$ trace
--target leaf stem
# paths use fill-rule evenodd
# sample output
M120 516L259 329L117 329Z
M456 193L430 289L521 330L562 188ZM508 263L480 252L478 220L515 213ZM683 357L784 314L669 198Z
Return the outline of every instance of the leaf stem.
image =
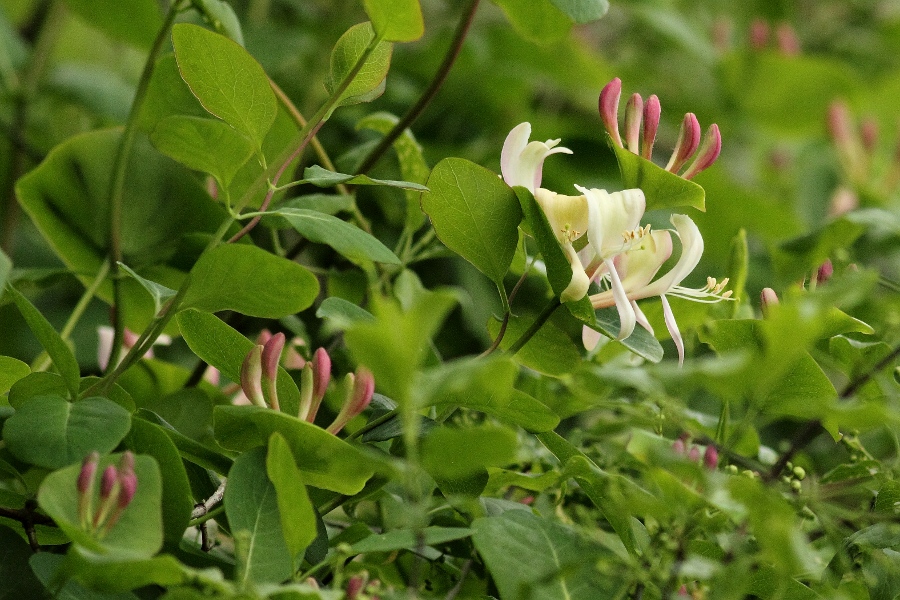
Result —
M120 311L121 303L121 280L117 262L123 261L123 255L121 241L125 178L137 132L137 121L144 103L157 59L167 40L176 16L182 10L183 0L173 0L147 57L135 94L127 121L121 137L114 161L108 196L108 201L110 209L109 238L110 277L113 285L112 322L114 332L111 356L118 356L123 345L124 322ZM110 361L110 369L114 369L115 361Z
M398 137L418 118L433 99L446 80L461 50L463 44L474 19L480 0L469 0L444 59L429 85L417 101L383 138L379 143L365 158L358 169L358 173L367 173L380 159Z
M399 415L399 408L395 408L381 416L369 422L359 429L347 436L346 440L348 441L356 439L375 428Z
M554 312L561 304L559 297L554 297L545 307L532 324L512 346L506 351L511 355L515 355L537 332L546 322Z

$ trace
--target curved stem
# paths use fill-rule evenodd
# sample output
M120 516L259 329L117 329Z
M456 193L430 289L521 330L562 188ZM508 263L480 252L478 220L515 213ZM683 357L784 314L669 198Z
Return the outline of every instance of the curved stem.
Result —
M470 0L458 25L449 49L443 61L427 89L422 94L418 100L382 139L379 143L366 157L358 169L358 173L367 173L380 159L397 138L417 119L432 100L445 81L457 58L476 14L480 0Z
M173 0L146 60L125 127L114 160L108 198L110 210L109 235L110 251L110 275L113 287L112 324L114 328L114 333L111 356L118 356L121 350L123 339L124 324L120 314L121 298L121 287L118 264L123 258L121 242L121 231L125 180L128 164L137 134L137 121L146 96L157 58L167 41L176 16L181 10L182 0ZM110 369L114 368L115 361L110 361Z
M545 307L532 324L512 346L506 351L511 355L516 354L531 339L550 317L553 313L561 304L559 297L554 297Z
M399 415L399 408L396 408L369 422L358 430L347 436L346 440L349 441L360 437L369 431L375 428Z
M482 358L487 356L494 352L500 345L505 335L510 317L510 313L508 310L504 314L498 334L490 346L485 351L478 355L478 358Z

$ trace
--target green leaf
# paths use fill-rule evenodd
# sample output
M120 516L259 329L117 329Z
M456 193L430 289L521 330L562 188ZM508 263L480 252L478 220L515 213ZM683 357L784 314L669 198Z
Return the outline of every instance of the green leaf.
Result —
M510 266L518 241L518 225L522 218L522 212L511 189L494 173L476 164L460 158L447 158L438 163L432 171L427 184L432 192L422 197L422 208L431 220L437 235L446 246L463 257L500 286Z
M535 239L537 246L546 266L548 280L555 295L560 296L572 280L572 269L543 211L537 203L530 191L523 187L517 185L514 190L520 204L524 220L530 233Z
M32 554L28 562L33 572L48 590L56 590L55 586L65 575L67 559L65 556L46 552ZM125 593L113 598L104 593L88 590L73 579L69 579L54 596L60 600L139 600L134 594Z
M352 210L354 205L354 199L351 195L309 194L286 200L278 205L277 209L288 208L305 209L333 215L339 212Z
M422 440L421 454L422 464L428 473L437 480L446 479L454 480L475 474L487 467L502 467L514 462L518 444L516 433L507 428L494 425L480 425L471 427L459 428L445 426L433 428Z
M4 290L12 268L12 263L8 256L0 249L0 290Z
M874 511L891 515L900 515L900 481L894 480L885 481L879 490L875 500Z
M257 448L244 453L237 458L228 476L228 485L225 492L224 504L230 527L235 536L236 550L241 567L238 573L239 583L278 583L288 578L293 573L293 558L287 546L282 529L282 516L279 510L276 488L266 475L266 453L264 448Z
M177 291L142 277L133 270L123 263L119 262L119 267L138 282L146 291L150 293L153 299L155 307L155 315L159 315L165 303L176 295Z
M110 253L109 229L110 209L108 204L110 168L119 146L121 135L120 130L99 130L72 137L53 149L41 165L17 181L16 190L20 203L45 239L64 263L86 286L91 284ZM158 153L144 136L137 136L126 171L121 239L124 262L144 277L172 288L178 288L185 276L180 267L194 258L182 243L187 235L214 234L227 217L224 209L214 203L194 176L184 168ZM123 279L121 287L121 314L125 325L134 331L143 331L152 319L155 311L152 300L140 284L130 279ZM111 281L106 281L99 287L98 296L110 304L113 299Z
M143 49L150 48L163 24L158 3L154 0L136 0L125 3L115 0L65 0L68 7L79 16L108 35Z
M277 114L277 101L266 74L258 62L237 43L223 36L192 24L180 23L173 26L172 37L177 61L182 77L193 93L209 113L221 119L252 140L259 150Z
M386 533L371 535L351 545L351 553L358 554L377 552L392 552L404 549L414 551L422 543L427 546L443 544L452 541L467 538L475 532L468 528L442 527L426 527L419 532L401 529L390 531Z
M380 41L366 59L361 69L342 94L336 105L348 105L371 101L383 93L386 78L390 65L393 47L390 42ZM351 72L375 38L371 23L365 22L353 26L340 37L331 53L330 62L330 70L325 79L325 89L332 96L344 80Z
M181 333L191 350L210 365L218 369L228 378L236 382L240 381L241 366L245 358L255 344L214 315L196 310L184 310L176 317ZM299 412L300 393L296 384L286 370L279 366L276 382L279 404L282 411L295 415Z
M191 116L199 118L207 118L209 114L201 105L181 76L174 53L167 53L157 60L147 89L145 99L138 117L137 127L142 132L149 135L161 120L170 116Z
M653 335L641 326L637 326L629 337L619 342L634 353L654 363L660 362L663 357L663 348ZM620 330L620 320L617 310L613 307L595 310L596 320L596 326L588 326L612 339L616 339Z
M222 476L226 476L233 463L231 459L208 447L180 433L156 414L145 409L139 409L136 413L136 417L159 427L169 438L177 448L182 458L198 466L212 471Z
M65 382L71 398L77 398L79 387L80 369L72 351L59 334L35 306L13 287L9 285L7 289L22 316L31 330L51 359Z
M357 322L370 322L375 321L375 317L370 313L357 305L338 297L329 297L322 302L316 312L316 317L322 319L328 319L335 323L338 328L345 329Z
M30 399L20 406L13 416L6 421L3 428L3 437L9 449L18 459L31 464L53 469L79 462L93 450L103 453L113 450L128 432L131 424L130 414L112 401L98 397L88 398L74 402L69 402L59 396L38 396Z
M572 19L559 9L552 0L493 0L497 5L501 7L517 32L530 41L545 46L558 41L566 37L571 29L572 25Z
M37 371L27 375L13 384L10 389L8 399L10 406L18 410L26 401L33 397L47 395L66 396L67 388L63 379L56 373Z
M43 554L33 554L28 544L10 528L0 525L0 581L4 582L0 594L5 599L21 598L26 599L43 597L44 590L41 585L29 567L29 556L37 557Z
M130 432L124 441L128 448L137 454L145 453L153 457L160 468L162 481L162 513L164 538L169 547L177 549L187 529L194 503L190 485L185 468L178 450L162 428L142 419L133 419Z
M510 360L503 358L488 359L463 359L441 365L423 373L417 384L421 407L436 406L440 412L451 407L464 407L491 415L532 432L549 431L559 425L559 419L555 413L538 401L513 387L518 374L518 367Z
M204 17L209 24L219 33L231 39L242 46L244 46L244 40L239 20L232 7L228 3L223 0L192 0L192 4Z
M224 244L204 253L191 270L191 284L182 304L182 308L192 308L208 312L231 310L251 316L266 318L278 318L301 311L310 306L318 294L319 286L317 278L301 265L253 246L242 244Z
M503 513L498 517L477 519L472 523L474 544L485 563L500 593L500 600L516 600L524 597L533 600L593 600L613 597L621 584L620 577L609 573L601 573L595 566L598 560L610 554L603 547L578 535L573 529L545 518L538 517L530 512L513 510Z
M290 555L296 561L317 536L317 523L315 511L307 493L302 476L295 463L291 449L282 435L274 432L269 440L266 458L266 472L276 492L277 503L279 510L283 535ZM299 566L295 561L294 570Z
M786 280L792 281L803 277L809 272L819 267L837 250L847 248L865 232L866 228L862 224L856 223L847 218L840 218L810 233L781 243L773 252L772 257L777 272Z
M70 551L62 568L70 572L77 573L78 581L89 589L116 594L152 585L161 586L176 586L200 580L195 574L171 555L162 554L151 558L124 560L93 554ZM79 596L79 600L87 600Z
M258 446L266 446L272 434L279 433L289 445L304 481L309 485L348 495L356 494L382 465L356 447L340 439L317 426L285 414L254 406L217 406L214 410L214 424L216 440L225 448L238 451L245 451Z
M0 356L0 394L4 394L18 381L22 379L31 373L30 367L25 363L17 359L6 356Z
M163 527L161 513L162 483L158 466L152 456L136 455L134 469L138 482L136 494L119 519L104 537L82 528L79 512L79 499L76 491L81 465L77 464L53 472L44 479L38 492L38 504L75 543L94 553L105 555L113 560L150 558L160 550L163 540ZM101 457L98 469L99 474L108 466L117 464L122 456L117 454ZM95 496L94 506L99 506L99 496ZM95 485L94 493L99 495L99 485Z
M340 184L357 185L369 185L395 187L417 192L428 192L429 188L419 183L414 182L376 179L363 175L349 175L330 171L318 165L313 165L304 170L303 180L298 183L306 183L321 187L332 187Z
M606 0L550 0L554 5L573 20L576 24L583 24L598 20L606 14L609 8L609 2Z
M327 244L343 255L355 262L372 261L387 264L400 264L399 258L376 238L355 226L333 216L312 210L293 208L282 208L268 213L284 218L299 233L312 242Z
M254 152L253 142L222 121L188 116L175 115L164 118L157 124L150 137L151 141L158 150L189 168L210 174L216 179L221 188L228 188L236 174Z
M647 211L685 206L689 206L705 211L705 191L700 185L665 170L654 163L624 148L617 147L613 143L612 148L616 156L623 182L624 188L639 188L644 192Z
M424 25L419 0L363 0L366 12L380 38L390 42L410 42L418 39L424 34Z
M549 376L558 377L573 371L581 361L581 354L569 335L550 320L544 324L516 354L513 359L531 369ZM507 349L517 341L534 321L534 315L511 317L507 325L506 333L500 345L500 349ZM494 338L499 333L500 323L492 318L487 327Z

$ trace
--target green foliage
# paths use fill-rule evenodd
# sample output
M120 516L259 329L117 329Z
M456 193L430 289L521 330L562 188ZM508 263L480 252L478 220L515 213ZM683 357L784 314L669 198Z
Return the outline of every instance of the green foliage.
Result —
M340 38L331 53L330 70L325 80L325 87L329 94L335 94L346 78L350 76L359 61L364 61L357 74L337 99L337 105L346 105L372 101L384 92L386 78L390 65L393 47L382 35L376 43L376 36L370 23L360 23L347 30Z
M390 42L410 42L418 39L424 34L424 25L419 0L364 0L365 9L371 20L376 33L380 38Z
M627 149L612 145L617 160L624 188L640 188L645 194L647 210L665 209L688 206L705 211L705 191L701 186L689 180L684 179L664 169Z

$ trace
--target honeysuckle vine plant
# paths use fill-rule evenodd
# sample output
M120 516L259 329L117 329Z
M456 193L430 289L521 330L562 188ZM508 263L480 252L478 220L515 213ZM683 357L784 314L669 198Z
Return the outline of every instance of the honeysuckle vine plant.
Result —
M632 598L892 599L900 595L900 469L898 154L877 136L896 123L898 18L885 0L854 8L852 32L821 28L851 20L837 0L796 8L710 2L613 3L602 0L299 2L287 0L0 0L0 219L0 597L333 600L456 598L511 600ZM671 119L663 106L696 111Z

